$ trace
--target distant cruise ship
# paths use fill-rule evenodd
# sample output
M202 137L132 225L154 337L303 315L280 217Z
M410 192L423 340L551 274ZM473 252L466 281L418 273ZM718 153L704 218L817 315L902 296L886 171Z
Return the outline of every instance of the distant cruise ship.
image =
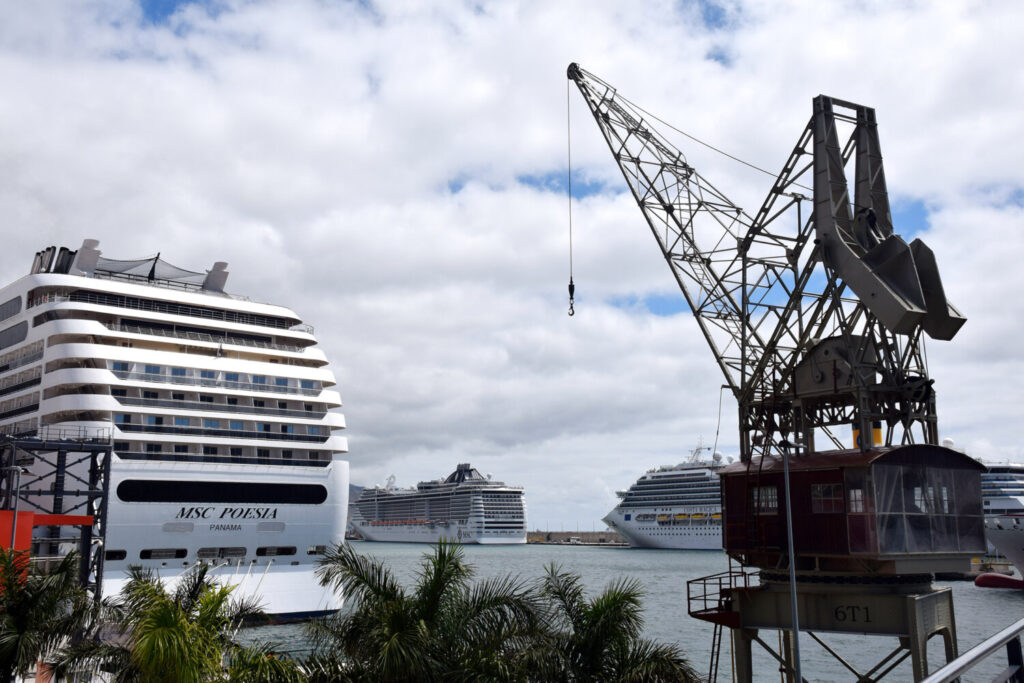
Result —
M226 263L217 263L205 274L180 269L156 257L128 261L103 258L95 240L86 240L78 251L51 247L36 254L30 273L0 291L0 434L27 436L75 430L105 430L113 435L106 535L103 594L118 593L129 566L141 564L172 580L201 563L212 564L214 577L239 587L235 595L259 595L267 612L283 618L297 618L337 610L341 601L314 581L314 561L333 543L344 538L348 494L348 463L339 457L347 451L346 438L333 433L345 427L333 374L309 327L291 310L225 293Z
M985 534L988 541L998 552L1013 563L1021 577L1024 577L1024 463L985 464L989 471L982 474L981 481L983 504L985 515Z
M443 538L467 544L521 544L526 542L526 511L522 487L509 486L482 475L468 464L459 464L454 472L444 479L421 482L414 488L399 489L394 487L394 476L390 477L386 487L365 488L353 507L351 526L367 541L434 543Z
M710 462L701 460L702 453L711 449L699 446L693 452L690 460L678 465L649 470L627 490L616 492L621 502L602 519L609 527L623 536L631 547L681 549L722 549L722 518L720 486L717 471L723 466L721 454L715 453Z

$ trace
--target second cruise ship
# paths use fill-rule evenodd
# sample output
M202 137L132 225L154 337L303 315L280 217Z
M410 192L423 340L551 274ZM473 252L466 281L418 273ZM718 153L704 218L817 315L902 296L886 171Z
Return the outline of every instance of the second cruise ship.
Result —
M103 594L117 594L130 566L149 567L170 581L206 563L218 580L238 586L234 595L259 596L265 610L281 619L298 618L335 611L341 600L314 580L315 560L344 535L348 498L347 439L338 433L345 427L333 373L310 328L291 309L225 293L226 263L216 263L207 273L181 270L158 257L116 261L102 256L96 240L86 240L78 250L51 247L37 253L29 274L0 290L0 434L22 437L83 432L110 434L112 448L104 548Z
M392 476L386 486L363 489L358 499L352 506L352 527L366 540L381 541L433 543L442 538L467 544L522 544L526 542L526 514L522 488L508 485L483 475L469 464L459 464L454 472L444 479L421 482L414 488L394 488Z
M723 465L721 454L715 452L710 461L702 460L702 453L711 449L698 445L688 461L677 465L648 470L628 490L616 492L621 502L602 519L609 527L624 537L631 547L679 549L722 549L722 516L720 486L717 472Z

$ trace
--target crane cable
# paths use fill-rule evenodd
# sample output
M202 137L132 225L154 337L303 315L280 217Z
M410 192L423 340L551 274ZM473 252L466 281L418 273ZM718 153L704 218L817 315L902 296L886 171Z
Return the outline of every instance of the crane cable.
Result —
M569 300L568 316L574 316L574 300L575 286L573 280L573 261L572 238L572 178L571 155L571 138L570 99L571 90L570 83L567 79L567 154L568 180L567 184L569 209L568 215L569 219L569 255L570 277L568 286Z

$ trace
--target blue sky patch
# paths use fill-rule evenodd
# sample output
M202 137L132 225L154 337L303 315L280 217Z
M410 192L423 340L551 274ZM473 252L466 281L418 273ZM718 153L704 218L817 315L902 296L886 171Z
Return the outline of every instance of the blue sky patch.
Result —
M540 190L565 194L567 184L567 175L565 169L542 174L528 174L517 176L517 182ZM603 193L608 190L607 184L602 181L584 178L579 171L574 171L572 181L572 197L578 199ZM621 190L615 189L616 193Z
M218 4L217 0L139 0L145 22L154 25L162 25L180 8L187 5L200 5L210 14L215 15Z
M705 55L705 59L717 62L726 67L730 67L732 64L732 60L725 47L718 45L711 47Z
M905 241L910 242L917 236L929 229L930 225L928 218L929 211L922 200L906 198L907 199L896 199L891 202L890 209L893 221L894 232L902 237Z
M636 312L644 311L657 316L666 317L690 311L685 299L681 293L677 294L651 294L641 297L633 295L614 297L608 300L609 304L619 309Z

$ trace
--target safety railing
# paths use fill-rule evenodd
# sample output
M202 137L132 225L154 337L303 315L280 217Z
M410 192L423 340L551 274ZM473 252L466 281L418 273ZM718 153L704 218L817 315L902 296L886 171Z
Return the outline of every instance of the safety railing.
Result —
M1024 619L1021 619L993 635L925 678L921 683L949 683L958 679L962 675L1005 646L1008 665L993 679L991 683L1002 683L1008 681L1014 683L1024 683L1024 663L1020 635L1024 630Z
M276 384L266 384L171 375L160 373L141 373L119 370L113 370L114 374L121 380L136 380L203 387L224 388L248 391L256 391L273 393L296 394L308 396L315 396L320 394L322 390L314 388L306 389L300 387L280 386Z
M130 397L115 397L120 404L132 406L153 407L165 408L177 410L187 410L280 416L320 420L327 414L325 410L315 410L311 411L290 409L283 409L237 405L222 404L207 402L194 402L179 400L151 399L142 399Z
M303 348L295 345L280 344L227 335L217 335L187 331L173 330L113 323L105 323L104 326L112 331L143 335L167 337L177 339L186 339L194 341L201 341L211 343L236 345L298 353L302 352Z

